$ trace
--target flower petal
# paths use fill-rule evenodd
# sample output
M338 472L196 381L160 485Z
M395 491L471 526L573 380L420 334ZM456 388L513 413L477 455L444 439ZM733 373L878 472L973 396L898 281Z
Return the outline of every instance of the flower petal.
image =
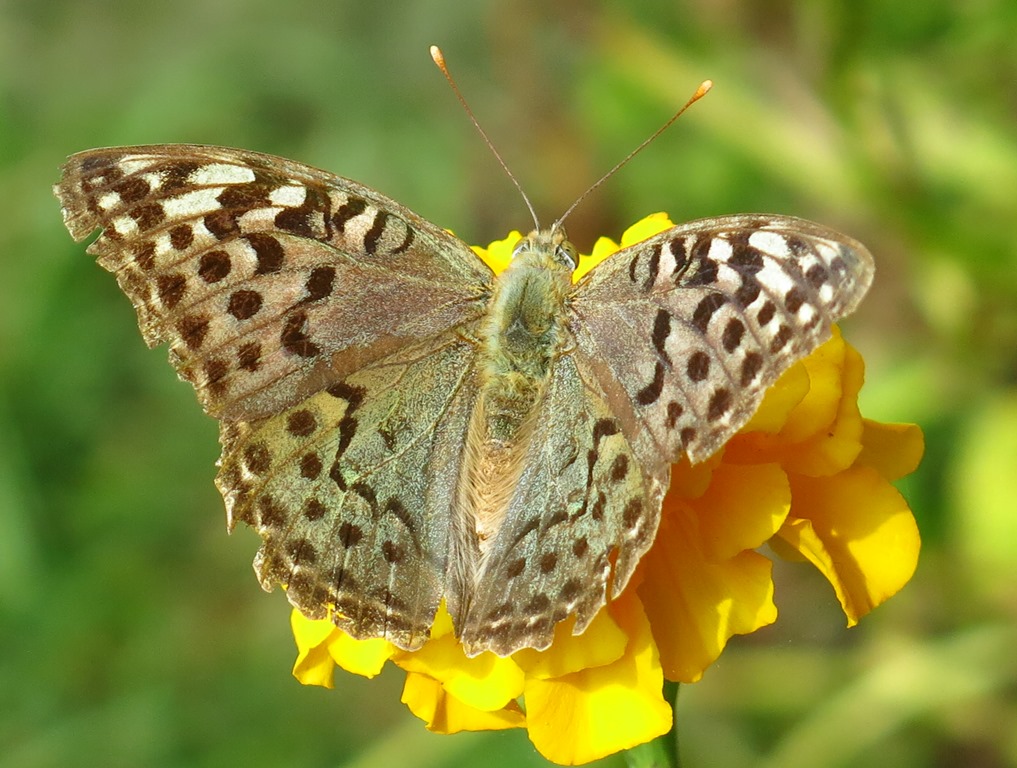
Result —
M646 216L629 227L622 233L621 242L622 248L638 243L675 226L673 222L665 212L658 212Z
M370 678L376 676L397 650L395 646L382 639L357 640L340 630L328 619L315 620L307 619L295 609L291 613L291 626L298 649L298 656L293 669L294 676L304 685L319 685L329 688L333 688L333 671L337 664L347 671Z
M503 271L511 261L513 249L522 238L522 233L512 230L506 238L492 242L485 248L478 246L471 246L474 252L497 274Z
M749 633L776 620L770 560L752 551L741 552L728 560L711 562L704 557L696 513L687 504L675 504L663 515L655 542L640 567L645 569L645 578L637 591L651 623L667 679L695 683L702 675L703 670L717 658L732 635Z
M670 486L665 497L664 506L668 505L667 499L686 500L696 499L702 496L709 488L712 481L713 471L722 464L722 460L726 457L724 452L720 451L705 461L693 465L685 457L676 464L672 465Z
M541 754L555 763L569 765L585 763L647 741L667 732L673 723L671 709L662 696L663 674L648 622L638 600L624 596L611 605L612 614L630 638L626 652L617 662L552 679L531 679L527 681L525 696L529 737Z
M315 685L331 689L334 688L334 675L335 663L325 645L301 649L295 662L292 671L293 676L303 685Z
M619 245L612 239L605 237L599 237L595 242L590 255L581 255L580 262L577 268L573 273L573 282L577 282L590 271L605 259L612 255L619 249Z
M884 423L863 419L863 448L856 461L857 464L874 467L887 480L896 480L915 471L924 452L924 436L919 426L912 424Z
M581 635L572 635L574 619L562 622L556 627L554 639L551 646L544 651L526 649L516 652L512 657L525 672L528 678L545 678L559 677L587 668L602 666L618 660L625 651L628 638L611 616L609 611L605 609L599 612Z
M525 717L516 701L511 701L504 708L493 711L478 710L466 704L447 692L438 681L423 674L408 671L401 699L413 714L425 722L428 730L449 735L460 731L497 730L525 726Z
M832 477L820 478L791 476L792 509L790 518L777 535L812 562L831 583L851 626L862 616L894 594L910 579L916 567L920 544L920 537L914 517L900 493L873 468L855 467Z
M335 687L333 682L335 664L326 645L326 641L331 633L337 629L330 620L310 620L294 609L291 613L291 627L298 650L298 654L292 670L293 676L304 685L314 685L330 688Z
M348 672L370 678L380 673L385 663L398 652L396 646L381 638L358 640L336 628L326 643L327 650L335 662Z
M579 266L573 273L573 282L576 282L601 262L623 247L637 243L674 226L668 216L663 213L656 213L645 217L631 226L623 233L620 244L606 237L597 238L591 253L581 258Z
M743 550L754 549L767 541L777 532L786 518L791 506L791 494L786 475L779 465L769 464L733 466L723 463L714 470L711 483L706 493L691 505L698 514L698 529L704 558L710 562L717 563L734 557Z
M821 432L834 421L843 395L842 379L846 350L846 345L838 329L834 328L832 337L801 361L809 376L809 392L790 414L780 434L787 443L798 443L808 439Z
M408 672L420 673L440 682L446 691L467 705L478 710L491 711L501 709L510 701L522 694L525 676L521 668L510 658L502 658L490 652L485 652L473 658L468 658L455 636L450 634L430 641L417 651L397 654L394 660L396 664Z
M336 628L335 624L329 619L312 620L307 618L296 609L291 609L291 629L298 648L313 647L324 643Z
M783 429L791 413L805 398L809 392L810 380L808 371L803 363L799 361L786 370L767 391L759 408L742 429L742 433L758 432L777 434Z
M828 369L815 377L810 368L811 387L809 396L821 389L829 389L826 396L831 398L835 389L840 392L840 399L836 404L836 415L831 424L820 426L819 422L825 415L825 411L813 422L817 429L810 438L797 444L783 463L787 471L814 476L831 475L851 466L860 454L862 447L863 425L857 403L857 397L864 380L864 364L860 355L852 346L844 344L843 351L840 385L832 384Z

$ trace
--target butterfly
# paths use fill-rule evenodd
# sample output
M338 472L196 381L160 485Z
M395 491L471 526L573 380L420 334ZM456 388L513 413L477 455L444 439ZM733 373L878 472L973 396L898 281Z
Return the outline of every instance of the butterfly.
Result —
M354 638L383 638L408 651L421 647L443 599L467 654L548 648L558 623L574 616L573 634L580 634L612 595L620 594L655 536L673 462L707 460L747 421L779 374L830 336L830 324L855 309L874 277L872 256L855 240L808 221L777 215L733 215L688 222L622 249L574 282L577 254L560 225L521 238L508 269L496 276L463 241L362 184L296 162L249 151L198 145L157 145L92 150L71 156L55 189L69 233L78 241L102 229L89 248L132 301L147 345L169 342L172 366L194 387L203 409L220 421L222 453L218 478L231 531L239 520L255 528L263 540L254 567L265 590L282 583L289 601L308 618L328 617Z

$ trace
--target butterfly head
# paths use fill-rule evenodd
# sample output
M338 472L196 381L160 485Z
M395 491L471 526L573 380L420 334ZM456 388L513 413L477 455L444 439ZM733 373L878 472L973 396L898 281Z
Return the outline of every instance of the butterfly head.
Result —
M576 269L579 259L577 250L568 239L565 230L559 226L548 230L538 229L533 231L526 236L515 246L512 256L513 261L525 256L531 259L543 259L551 261L560 268L564 268L571 272Z

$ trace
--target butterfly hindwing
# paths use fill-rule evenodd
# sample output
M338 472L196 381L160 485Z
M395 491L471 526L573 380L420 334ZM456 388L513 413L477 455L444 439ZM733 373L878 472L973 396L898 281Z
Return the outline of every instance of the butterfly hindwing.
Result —
M223 424L224 453L217 482L226 500L232 526L239 519L253 526L264 539L255 567L266 590L278 582L287 586L287 598L310 618L323 618L330 605L335 623L356 638L382 637L406 649L417 649L425 640L446 585L455 547L452 510L466 430L476 392L471 388L475 347L453 333L416 343L371 364L286 411L254 423Z
M656 532L667 476L653 477L643 471L629 441L589 372L582 370L575 355L559 358L536 415L525 463L490 551L481 560L475 590L466 601L460 636L469 655L488 648L503 656L525 647L546 648L553 639L555 624L575 614L574 634L583 632L611 594L619 595Z

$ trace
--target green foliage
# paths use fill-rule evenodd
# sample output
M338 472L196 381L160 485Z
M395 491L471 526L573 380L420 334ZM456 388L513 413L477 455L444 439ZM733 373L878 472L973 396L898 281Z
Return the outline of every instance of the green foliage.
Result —
M547 221L669 115L706 76L717 84L705 101L576 210L569 231L581 249L657 209L677 219L755 210L806 216L846 231L870 246L878 262L877 286L844 331L869 361L862 409L876 419L920 422L928 434L927 458L918 473L902 482L925 534L924 558L913 583L856 629L844 630L829 589L803 567L780 569L777 626L734 644L700 684L682 688L679 728L685 766L865 766L1000 765L1017 762L1017 746L1014 495L1017 359L1017 5L1001 0L976 3L833 2L451 3L264 2L79 3L54 1L0 5L0 521L0 761L13 766L112 765L539 765L523 733L433 737L399 705L400 675L368 681L342 675L334 693L300 687L288 674L293 652L283 597L261 595L248 567L257 538L247 530L225 537L221 503L213 486L216 429L157 352L145 351L127 302L109 277L65 235L50 188L64 155L97 145L198 141L272 152L324 167L371 185L475 243L528 227L526 212L427 59L427 44L439 42L479 116Z

